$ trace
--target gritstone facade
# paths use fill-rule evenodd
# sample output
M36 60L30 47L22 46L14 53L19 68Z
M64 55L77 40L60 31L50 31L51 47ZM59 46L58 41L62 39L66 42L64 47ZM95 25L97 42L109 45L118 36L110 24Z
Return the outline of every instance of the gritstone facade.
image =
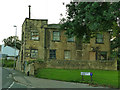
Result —
M28 61L40 60L47 61L53 61L53 62L57 60L71 61L77 60L78 61L102 61L109 60L110 52L110 32L98 33L96 37L92 38L91 38L89 43L82 43L74 37L70 37L69 39L65 33L65 30L59 30L59 25L57 24L48 24L48 20L46 19L32 19L26 18L22 26L22 44L21 49L19 53L19 60L17 60L16 66L17 66L16 68L23 71L25 70Z

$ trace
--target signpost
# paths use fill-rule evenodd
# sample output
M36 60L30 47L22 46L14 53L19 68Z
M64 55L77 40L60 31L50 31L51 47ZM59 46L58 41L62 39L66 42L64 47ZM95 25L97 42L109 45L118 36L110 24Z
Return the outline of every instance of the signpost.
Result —
M93 73L91 72L81 72L82 78L83 81L83 75L90 76L91 76L91 82L92 80Z

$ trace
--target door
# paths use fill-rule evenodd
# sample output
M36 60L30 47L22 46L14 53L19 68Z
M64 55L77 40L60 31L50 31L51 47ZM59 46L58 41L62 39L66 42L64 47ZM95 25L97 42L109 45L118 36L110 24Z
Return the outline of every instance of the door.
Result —
M89 54L89 60L96 60L96 52L94 52L90 51Z

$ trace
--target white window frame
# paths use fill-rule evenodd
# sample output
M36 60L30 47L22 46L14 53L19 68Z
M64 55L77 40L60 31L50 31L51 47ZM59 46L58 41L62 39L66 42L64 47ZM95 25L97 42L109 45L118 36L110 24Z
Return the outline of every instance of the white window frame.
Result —
M74 42L75 41L75 37L71 37L66 39L68 40L66 41L70 42Z
M31 32L31 40L39 40L39 32Z
M64 59L70 59L70 50L64 50Z
M53 31L53 41L60 41L60 32L58 31Z
M96 43L100 44L98 43L104 43L103 36L103 34L97 34L96 39ZM99 35L101 36L98 36Z

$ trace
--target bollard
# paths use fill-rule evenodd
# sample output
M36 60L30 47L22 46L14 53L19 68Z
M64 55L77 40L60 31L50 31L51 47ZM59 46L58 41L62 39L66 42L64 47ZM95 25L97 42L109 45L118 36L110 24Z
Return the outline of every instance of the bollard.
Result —
M27 76L29 76L29 70L27 73Z

